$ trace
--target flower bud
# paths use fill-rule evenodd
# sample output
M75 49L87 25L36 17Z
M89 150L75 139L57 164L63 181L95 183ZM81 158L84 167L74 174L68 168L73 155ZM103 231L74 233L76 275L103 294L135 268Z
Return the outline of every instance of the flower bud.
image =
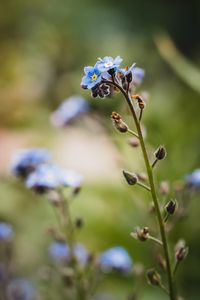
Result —
M157 259L158 265L164 270L166 270L166 262L164 258L160 255L158 255L156 259Z
M166 156L166 150L164 146L160 146L155 152L154 154L157 159L160 160L164 159Z
M142 228L142 229L138 227L139 228L136 228L135 232L133 232L132 231L131 236L134 238L139 240L143 242L147 240L149 237L149 231L148 227L146 227Z
M177 261L181 261L185 259L188 253L188 247L186 245L184 240L180 240L180 242L179 240L175 247L175 256Z
M134 148L137 148L140 144L140 143L138 139L139 138L133 137L132 137L127 140L127 141L130 146Z
M149 269L146 274L147 276L148 283L154 286L159 286L161 282L161 277L159 273L154 269Z
M125 77L126 77L127 82L130 83L132 82L132 72L131 71L127 73Z
M127 171L123 170L123 174L126 180L129 185L134 185L136 184L138 180L137 176L133 173L131 173Z
M75 224L76 228L80 229L81 228L83 227L84 223L82 218L78 217L77 217L75 221Z
M171 199L166 205L165 208L168 213L168 214L173 215L177 207L177 202L175 200Z
M161 183L160 181L159 190L161 195L165 195L169 193L169 185L167 181L162 181Z
M112 112L111 117L111 118L113 122L114 127L119 131L122 133L124 133L128 131L128 127L126 123L122 121L122 120L121 116L117 113L116 112Z

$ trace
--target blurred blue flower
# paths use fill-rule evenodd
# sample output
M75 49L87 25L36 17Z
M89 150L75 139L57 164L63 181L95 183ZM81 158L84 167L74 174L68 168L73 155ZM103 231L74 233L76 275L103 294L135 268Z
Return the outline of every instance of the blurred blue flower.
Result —
M111 56L107 56L102 59L100 57L99 59L96 65L97 65L97 67L101 73L106 72L107 72L112 69L115 71L116 71L123 59L119 56L118 56L115 58L109 57Z
M194 187L199 188L200 188L200 169L197 169L195 170L190 174L186 176L186 183Z
M0 222L0 241L7 241L12 239L13 235L13 230L11 226L12 225L10 225L6 223L2 222L1 224Z
M79 96L72 96L66 100L58 107L56 111L53 112L51 116L51 120L52 124L56 127L62 127L66 125L72 121L77 117L82 114L87 112L89 109L89 105L88 103L83 97Z
M65 243L60 241L56 241L51 244L49 248L49 254L52 259L57 263L64 261L69 262L71 258L70 250L69 246ZM84 246L80 244L76 244L74 247L74 255L77 261L80 265L84 265L87 263L88 257L88 253Z
M94 87L102 81L101 73L97 67L97 65L96 63L94 67L90 66L84 68L84 70L85 76L82 78L81 87L86 89L90 89Z
M7 297L8 300L36 300L36 292L32 285L28 280L24 279L14 279L8 284L6 293Z
M27 187L32 189L36 191L37 192L41 193L45 192L49 189L54 189L59 186L60 182L59 173L60 172L59 168L55 165L48 164L44 164L44 165L37 166L39 167L27 177L26 184Z
M117 246L112 248L111 248L106 251L102 253L99 260L100 266L103 272L110 272L111 270L115 270L119 271L123 273L128 273L131 271L132 265L132 260L128 253L123 247Z
M18 176L25 177L31 172L39 165L46 162L50 159L50 154L49 156L48 150L40 148L34 148L30 149L26 149L17 151L15 155L13 157L11 165L11 171L14 175Z
M34 190L39 193L43 193L50 189L54 189L61 185L65 186L74 187L78 187L81 185L82 181L82 176L74 171L61 168L59 166L52 164L45 164L38 166L38 168L27 177L26 184L27 187Z
M140 85L144 77L145 73L144 69L136 67L135 66L132 70L132 74L133 78L132 83L136 86Z

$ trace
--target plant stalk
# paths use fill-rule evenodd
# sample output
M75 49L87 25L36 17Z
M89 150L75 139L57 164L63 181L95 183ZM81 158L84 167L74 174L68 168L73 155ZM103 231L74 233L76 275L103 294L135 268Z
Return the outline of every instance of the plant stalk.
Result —
M128 94L123 89L120 85L115 82L104 80L105 83L114 85L115 86L119 89L125 98L130 110L134 120L139 138L142 151L146 168L149 180L149 182L151 189L152 200L153 200L156 212L159 225L160 232L163 246L163 250L166 262L166 268L168 281L169 293L170 300L176 300L175 291L174 287L172 271L170 261L168 246L166 234L161 212L158 200L156 193L153 174L153 171L148 157L146 148L141 128L140 123L138 120L136 113L131 100Z

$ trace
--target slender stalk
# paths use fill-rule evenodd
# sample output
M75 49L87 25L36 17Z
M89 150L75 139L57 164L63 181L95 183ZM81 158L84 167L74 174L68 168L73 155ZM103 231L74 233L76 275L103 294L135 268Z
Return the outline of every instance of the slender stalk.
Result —
M104 80L105 83L114 85L115 86L119 89L124 96L133 117L137 130L143 155L146 168L149 180L149 182L151 189L151 193L155 208L159 225L160 232L163 245L163 249L166 262L166 268L168 281L169 291L169 295L171 300L176 300L175 292L174 288L172 272L170 261L168 246L165 229L159 204L158 199L156 193L153 174L153 171L148 157L146 148L141 128L140 123L138 120L136 113L131 100L128 94L123 89L120 85L115 82Z
M138 138L139 138L138 134L133 131L129 129L128 128L128 132Z
M163 243L158 239L152 236L150 236L147 238L155 242L161 246L163 246Z
M148 186L138 181L137 184L138 185L144 188L149 191L151 191L151 188Z

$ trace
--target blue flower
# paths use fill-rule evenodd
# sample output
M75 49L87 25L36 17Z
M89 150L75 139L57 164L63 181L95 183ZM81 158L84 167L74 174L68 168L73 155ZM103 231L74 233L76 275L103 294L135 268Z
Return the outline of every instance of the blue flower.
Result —
M8 284L7 288L6 293L8 299L11 300L35 300L37 296L36 297L36 292L32 285L28 280L24 279L14 279Z
M86 89L90 89L94 87L100 83L102 79L101 74L101 73L97 67L97 65L96 63L94 67L90 66L84 68L84 70L85 76L82 78L81 87Z
M1 224L0 222L0 241L8 241L12 239L13 235L13 230L11 226L12 225L10 225L6 223L2 222Z
M60 241L56 241L51 244L49 248L49 254L52 259L57 263L65 261L70 263L71 255L69 246L65 243ZM74 255L77 261L80 265L84 265L87 263L88 259L88 253L84 246L80 244L76 244L74 247Z
M96 65L97 65L97 67L101 73L107 72L112 69L115 71L116 71L122 61L122 58L119 56L118 56L115 58L109 57L111 56L107 56L102 59L100 57L99 59Z
M197 169L195 170L190 174L187 176L186 177L186 183L194 187L199 188L200 188L200 169Z
M99 260L100 266L103 272L110 272L111 270L115 270L119 271L123 273L128 273L131 271L132 265L132 260L128 253L123 247L117 246L112 248L102 253Z
M27 187L32 189L39 193L41 193L45 192L49 189L53 189L57 188L60 184L59 171L60 171L58 167L55 165L48 165L43 164L45 165L41 165L33 172L27 177L26 184Z
M50 189L55 189L59 186L78 187L81 185L82 181L82 176L74 171L61 168L59 166L52 164L44 164L39 166L38 167L38 168L27 177L26 184L27 187L34 190L39 193L43 193L49 190Z
M72 96L63 102L57 109L57 110L52 113L51 118L52 124L57 127L62 127L73 121L75 118L84 113L86 113L89 109L89 105L88 103L83 97L79 96Z
M13 157L11 165L11 170L14 175L18 176L25 177L31 172L39 165L46 162L50 159L50 155L46 149L37 148L33 148L31 149L26 149L17 151L16 153Z

